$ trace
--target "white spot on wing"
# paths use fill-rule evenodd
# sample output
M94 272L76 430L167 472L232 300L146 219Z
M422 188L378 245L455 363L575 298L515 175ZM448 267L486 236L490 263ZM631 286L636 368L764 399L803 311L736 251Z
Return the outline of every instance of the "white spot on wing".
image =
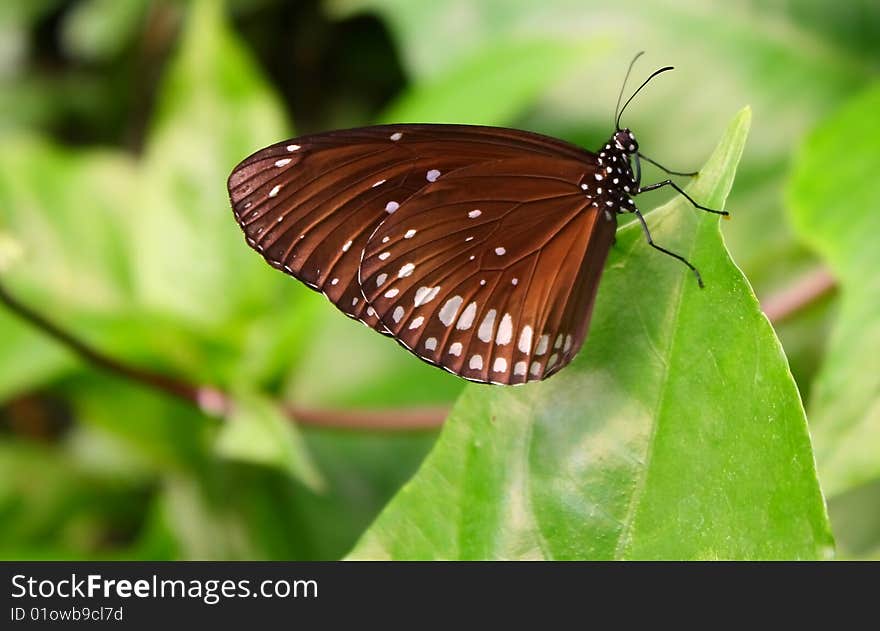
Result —
M268 194L268 197L273 198L278 194L281 188L281 185L275 185L270 191Z
M410 276L413 272L416 266L412 263L407 263L399 269L398 278L402 278Z
M399 204L395 201L390 201L386 204L385 211L390 214L391 214L395 212L399 207Z
M424 317L422 316L418 316L412 320L409 326L410 331L411 330L416 329L422 325L424 321Z
M418 307L428 303L436 297L440 289L440 286L433 287L426 287L422 286L416 291L414 299L414 306Z
M274 163L276 167L282 167L288 164L293 160L289 158L283 158L285 159L280 159L278 160Z
M509 313L505 313L500 322L496 338L496 344L501 345L506 345L512 340L513 328L512 319Z
M402 306L397 306L392 314L392 318L395 323L399 323L404 316L405 312Z
M437 339L433 337L430 337L426 339L425 344L425 348L432 351L436 349L437 343Z
M386 280L388 275L386 273L382 273L377 276L376 281L377 287L381 286Z
M474 209L476 210L473 210L468 213L468 217L473 219L478 217L481 215L481 211L478 209Z
M530 352L532 344L532 339L533 331L531 326L527 325L522 328L518 343L518 347L520 351L527 354Z
M386 179L382 179L378 181L376 181L373 185L372 183L372 188L378 187L386 182Z
M530 372L531 374L536 377L540 376L541 372L541 365L537 360L531 363Z
M527 371L527 361L518 361L514 366L513 373L517 376L525 376Z
M429 182L433 182L437 180L441 174L440 170L434 169L430 169L426 174L426 180Z
M495 309L490 309L484 318L478 330L478 338L484 342L489 342L492 337L494 326L494 321L497 313Z
M401 139L402 137L402 133L400 132L394 132L396 133L391 134L389 138L393 141L397 141Z
M463 301L461 296L456 295L445 303L439 312L438 316L441 322L447 327L451 325Z
M454 342L450 347L448 352L453 355L460 356L463 348L461 342Z
M391 253L386 251L378 255L378 258L383 261L389 258Z
M496 372L502 373L507 371L507 363L506 359L502 357L499 357L495 359L493 366L493 371Z
M560 333L557 337L554 344L554 349L558 349L562 347L564 337L562 333Z
M416 233L417 231L414 229L410 229L405 233L404 237L405 239L409 239L413 237Z
M500 256L505 254L507 250L503 247L498 247L494 250L496 255Z
M468 330L472 324L476 314L477 306L477 302L471 302L465 309L460 316L456 325L456 328L460 330Z
M342 250L343 252L347 252L350 248L353 242L354 241L350 240L343 245Z
M535 354L539 356L545 354L549 347L549 335L545 334L540 336L535 353Z
M566 335L564 345L563 352L567 352L571 349L573 341L572 335L568 334L570 335Z
M385 292L384 296L387 298L394 298L399 293L399 289L395 288L392 288Z
M481 355L473 355L469 361L469 368L473 370L481 370L483 366L483 361Z
M293 152L298 150L301 148L300 145L295 144L291 144L286 147L287 151L289 152Z

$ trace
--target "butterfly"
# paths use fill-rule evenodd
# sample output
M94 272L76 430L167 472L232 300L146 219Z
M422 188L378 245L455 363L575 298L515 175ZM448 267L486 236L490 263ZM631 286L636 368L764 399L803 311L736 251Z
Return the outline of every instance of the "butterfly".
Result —
M699 271L683 257L655 244L632 197L667 185L674 188L700 210L727 215L699 205L671 180L642 186L640 157L674 175L694 175L670 171L642 154L633 131L620 127L620 117L628 104L653 77L672 68L667 66L652 73L616 112L614 133L596 154L556 138L514 129L450 124L391 124L312 134L273 144L252 154L235 167L227 181L231 205L248 244L270 264L325 295L343 313L392 338L421 359L474 382L517 385L545 379L569 364L585 340L603 267L615 235L618 213L633 213L641 223L650 245L688 265L702 287Z

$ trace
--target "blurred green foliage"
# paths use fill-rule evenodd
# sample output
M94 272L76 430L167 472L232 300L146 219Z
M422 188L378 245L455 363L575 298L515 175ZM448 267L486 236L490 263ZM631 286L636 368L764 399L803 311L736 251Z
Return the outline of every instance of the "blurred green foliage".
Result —
M727 205L734 217L722 226L727 247L761 298L825 260L841 281L841 301L827 300L776 327L811 419L820 475L841 557L880 556L880 512L876 369L878 292L871 279L872 175L878 167L875 80L880 59L880 5L873 1L677 2L338 0L297 2L221 0L8 0L0 5L0 272L10 289L91 343L141 366L231 391L239 403L237 416L222 421L83 364L3 309L0 318L0 558L339 558L349 552L381 510L418 468L437 436L300 429L279 417L278 403L359 408L451 404L463 389L462 381L414 360L406 352L336 312L323 298L269 268L245 246L228 207L224 180L237 161L262 145L299 133L392 120L466 122L524 127L594 147L605 140L624 67L636 50L648 49L640 71L671 63L679 69L641 94L625 115L648 155L674 167L702 164L737 109L751 103L755 120ZM791 384L758 399L779 406L780 446L772 448L758 434L739 446L729 409L710 453L721 460L747 457L746 476L782 475L774 466L791 462L789 495L756 506L772 512L780 539L812 527L812 547L734 547L635 546L619 556L822 556L829 543L808 449L797 429L804 419ZM785 364L716 238L706 231L700 246L720 251L717 264L741 298L688 317L754 332L757 356L767 357L775 384L784 383ZM483 407L510 395L470 386L431 459L449 464L463 441L494 439ZM370 532L376 555L390 555L409 536L393 522L418 488L426 505L469 487L433 489L431 461ZM568 498L560 487L582 470L562 467L560 476L538 481L540 496L574 501L560 527L591 519L586 497ZM511 426L547 428L580 399L574 395L557 410L547 398L536 416L511 414ZM482 524L475 541L509 538L493 553L517 556L517 535L500 519ZM697 481L659 463L660 498ZM726 528L757 523L757 515L733 510L723 518ZM655 257L634 245L630 254L650 280ZM411 556L454 556L451 548L420 543ZM733 507L765 495L746 481ZM560 398L579 373L573 374L547 383ZM485 466L510 466L517 454L499 451ZM645 512L670 528L672 505ZM688 444L686 426L669 428L671 444ZM658 192L639 199L645 210L668 199ZM664 238L692 229L663 221ZM600 432L590 438L613 450L613 435ZM587 547L572 547L555 556L588 556ZM759 379L750 363L736 379ZM431 511L410 506L418 519L431 519ZM608 343L598 331L589 344ZM825 331L835 330L826 354Z
M877 352L880 348L880 278L871 272L880 262L880 253L874 237L880 230L880 216L877 211L880 188L876 175L880 163L876 142L880 137L880 85L875 82L864 92L856 96L812 133L803 146L789 185L789 198L793 221L804 241L814 246L827 262L840 282L842 291L838 312L823 364L816 378L810 401L818 464L826 490L832 497L875 482L880 476L880 369Z

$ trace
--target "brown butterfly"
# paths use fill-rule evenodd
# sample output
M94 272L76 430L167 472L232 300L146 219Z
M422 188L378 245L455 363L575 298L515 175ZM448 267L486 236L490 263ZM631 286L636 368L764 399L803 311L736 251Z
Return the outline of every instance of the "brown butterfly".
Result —
M614 238L619 213L634 213L641 223L651 246L687 264L702 285L698 271L686 259L655 244L632 197L663 186L672 186L700 210L728 214L698 205L670 180L642 187L639 158L660 166L640 153L634 133L618 124L628 103L655 76L673 68L665 66L648 77L616 113L616 132L596 154L560 140L521 130L465 125L415 124L383 125L309 135L277 143L251 155L234 169L227 182L234 214L249 244L272 265L324 293L342 312L391 337L421 359L472 381L514 385L547 378L569 363L584 342L604 262Z

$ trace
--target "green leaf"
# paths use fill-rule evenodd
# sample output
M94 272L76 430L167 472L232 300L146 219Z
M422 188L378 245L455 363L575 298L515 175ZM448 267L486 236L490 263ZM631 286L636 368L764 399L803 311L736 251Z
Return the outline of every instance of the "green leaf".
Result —
M325 486L325 482L316 468L296 427L275 402L256 395L239 395L235 400L233 412L227 417L217 438L216 449L220 455L229 459L260 464L284 470L314 491L321 491Z
M381 117L382 122L459 122L471 124L497 125L510 124L572 66L598 47L593 43L588 45L564 40L512 40L494 42L480 50L472 57L435 78L416 84L404 93Z
M118 307L130 297L129 228L130 198L138 186L133 162L125 156L103 151L73 151L33 138L19 135L5 139L0 149L0 229L14 237L21 249L21 256L14 270L16 281L32 287L38 287L71 305L93 308ZM89 221L84 221L83 204L87 204Z
M788 195L794 223L802 239L818 251L831 267L841 286L841 298L835 326L830 338L824 364L814 384L809 407L820 477L826 493L833 495L880 476L880 372L877 368L877 358L880 353L880 277L876 272L880 263L880 253L875 238L880 231L880 216L877 212L877 201L880 197L880 156L877 149L880 144L880 83L850 102L815 131L803 146L791 179Z
M180 45L164 78L146 153L145 183L134 219L138 245L133 251L139 293L144 303L198 324L216 324L228 320L250 304L265 305L267 296L272 296L284 280L283 275L266 274L265 264L244 245L241 233L232 216L225 184L230 171L239 161L258 148L287 136L289 129L281 104L266 82L257 64L223 18L222 4L216 0L201 0L191 3Z
M16 394L36 385L47 382L70 367L74 362L67 352L15 316L8 313L3 306L0 310L0 401L4 401Z
M6 232L0 230L0 274L4 273L12 267L21 257L23 249L19 242Z
M63 23L62 38L66 51L73 56L82 58L89 61L101 60L118 55L134 37L149 6L147 0L129 0L125 2L119 2L115 0L86 0L73 6Z
M600 287L591 335L573 365L546 382L515 388L470 386L459 400L436 446L414 479L404 487L354 549L353 558L481 558L614 559L823 558L831 554L832 540L816 475L802 406L781 349L745 278L726 254L716 217L697 212L679 197L646 217L657 242L690 258L701 269L707 288L700 290L691 274L674 260L648 248L637 222L621 227ZM730 189L750 121L749 109L739 113L689 193L709 207L721 207Z

